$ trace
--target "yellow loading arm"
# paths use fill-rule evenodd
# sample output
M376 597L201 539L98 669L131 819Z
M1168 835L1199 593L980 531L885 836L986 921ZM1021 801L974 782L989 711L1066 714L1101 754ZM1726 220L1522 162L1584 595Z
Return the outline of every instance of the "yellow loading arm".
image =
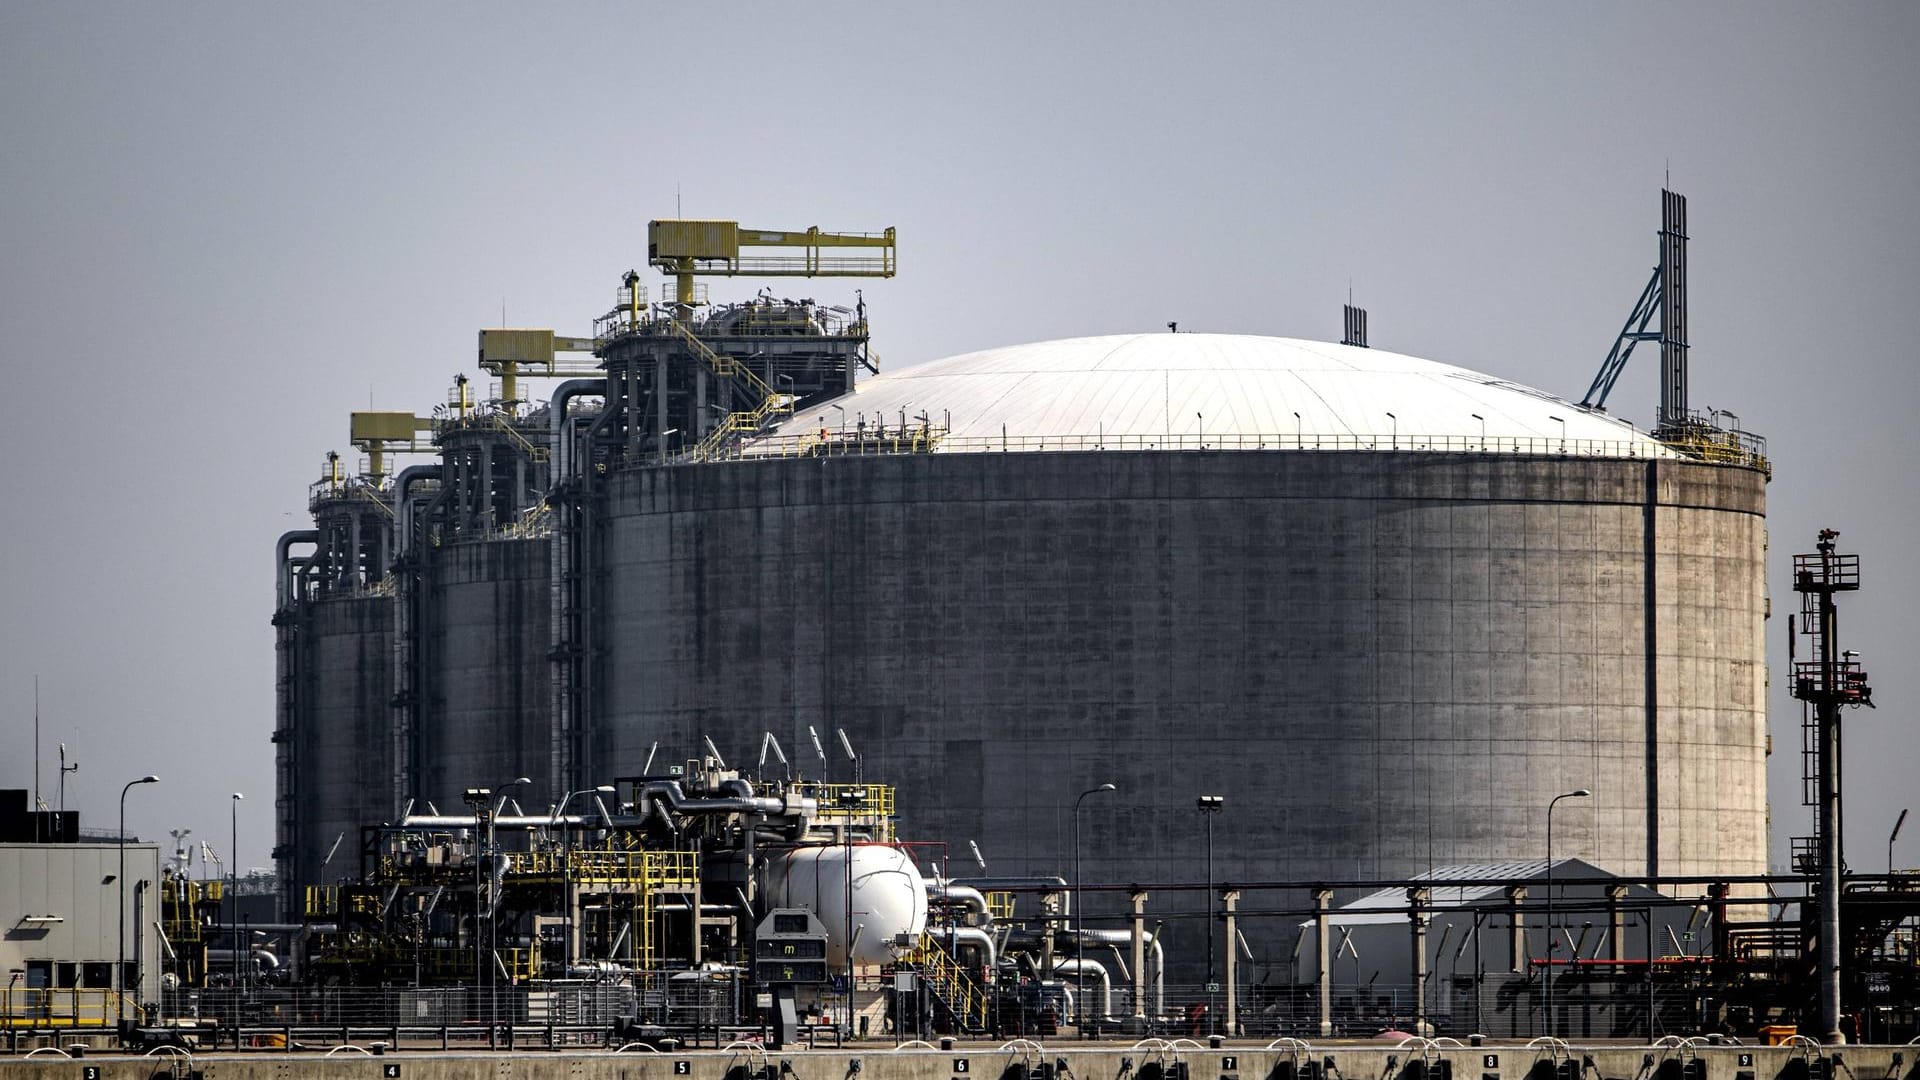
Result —
M896 273L896 236L892 226L879 233L830 233L815 227L803 231L752 229L733 221L673 219L648 222L649 263L677 280L676 303L688 307L694 302L693 277L699 275L781 277L893 277ZM743 250L758 248L800 249L798 254L743 254ZM826 249L856 249L855 254L829 254Z
M501 378L501 399L509 404L520 401L517 384L518 376L577 376L598 374L598 366L588 363L564 364L556 357L561 352L591 353L594 347L593 339L556 335L551 329L481 329L479 333L479 367Z
M352 412L350 419L350 442L368 455L369 465L367 476L376 488L380 487L386 472L384 454L406 452L429 453L436 452L430 438L422 439L420 434L432 431L432 420L407 412Z

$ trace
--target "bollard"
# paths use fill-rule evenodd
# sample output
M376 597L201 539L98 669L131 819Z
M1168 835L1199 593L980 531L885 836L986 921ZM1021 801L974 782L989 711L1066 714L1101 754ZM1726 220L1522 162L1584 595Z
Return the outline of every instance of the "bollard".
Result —
M940 1037L939 1046L942 1051L950 1051L954 1049L955 1041L951 1036Z

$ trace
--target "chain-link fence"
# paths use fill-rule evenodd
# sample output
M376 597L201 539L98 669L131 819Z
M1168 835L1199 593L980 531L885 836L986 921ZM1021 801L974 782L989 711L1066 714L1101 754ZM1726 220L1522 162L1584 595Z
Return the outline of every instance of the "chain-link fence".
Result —
M329 1043L375 1038L454 1045L514 1045L527 1043L604 1044L624 1032L649 1028L698 1035L748 1024L741 983L734 975L683 974L652 979L640 987L617 982L412 988L324 987L217 988L176 991L148 1012L148 1026L218 1032L222 1044L238 1037L241 1045L280 1046L289 1041Z

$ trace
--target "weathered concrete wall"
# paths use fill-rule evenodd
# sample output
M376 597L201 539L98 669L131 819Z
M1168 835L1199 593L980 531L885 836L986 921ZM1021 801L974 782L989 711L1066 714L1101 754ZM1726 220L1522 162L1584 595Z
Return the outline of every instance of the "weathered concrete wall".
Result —
M322 599L302 608L299 647L304 650L295 701L297 719L290 736L296 741L289 790L279 796L297 802L293 868L298 884L330 882L358 873L359 827L390 818L387 765L391 756L389 709L391 690L391 600L381 596ZM322 864L340 836L339 849L322 871Z
M1671 462L1390 453L1140 452L840 458L636 470L614 477L602 575L606 680L596 725L598 773L637 770L651 742L690 753L706 733L737 763L773 730L804 773L818 774L805 729L847 728L869 777L899 785L905 834L958 846L977 839L994 874L1064 873L1071 864L1069 808L1079 792L1110 780L1120 793L1088 800L1081 823L1087 881L1197 881L1203 873L1198 793L1226 794L1229 813L1215 825L1214 880L1402 877L1438 864L1544 856L1547 801L1578 786L1596 793L1555 813L1555 850L1622 873L1734 874L1764 871L1764 480L1752 471Z
M560 795L550 790L549 669L550 588L546 539L523 539L450 544L434 550L427 649L432 672L429 705L423 710L419 740L421 786L415 797L433 802L443 813L461 813L463 790L527 776L535 782L512 793L528 813L543 813Z

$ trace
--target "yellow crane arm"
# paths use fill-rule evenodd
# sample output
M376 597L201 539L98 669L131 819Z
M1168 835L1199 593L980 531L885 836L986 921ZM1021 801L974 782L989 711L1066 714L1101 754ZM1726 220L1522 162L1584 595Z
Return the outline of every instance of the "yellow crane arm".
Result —
M894 229L889 228L880 233L835 233L825 232L816 227L803 231L762 230L739 227L740 246L815 247L894 247Z
M557 360L557 354L563 352L593 352L593 339L558 335L550 329L481 329L478 334L478 365L484 370L501 378L501 397L508 401L519 401L517 382L520 375L539 376L589 375L598 373L595 364L564 365Z
M877 233L831 233L815 227L803 231L743 228L735 221L674 219L649 221L649 264L681 279L682 303L690 296L687 285L693 275L784 277L895 277L897 250L895 229L891 227ZM800 248L799 255L743 255L744 248ZM871 253L844 255L823 254L826 249L870 249Z
M367 453L369 460L368 475L377 488L386 472L384 458L386 453L431 452L435 449L430 440L421 440L419 434L432 431L432 419L417 416L409 412L357 411L350 414L350 441L358 449Z

